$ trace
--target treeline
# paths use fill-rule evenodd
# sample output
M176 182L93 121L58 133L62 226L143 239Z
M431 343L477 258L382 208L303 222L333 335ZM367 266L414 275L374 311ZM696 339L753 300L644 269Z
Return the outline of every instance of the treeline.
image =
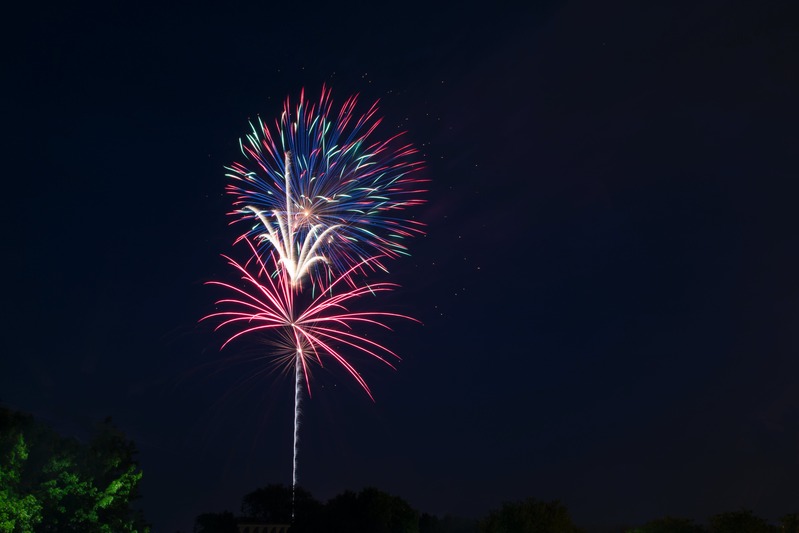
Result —
M27 415L0 407L0 533L145 533L150 530L139 512L132 509L131 503L139 497L138 486L143 473L134 458L136 451L134 445L107 419L95 426L93 434L86 442L64 437Z
M405 500L373 488L365 488L359 492L345 491L323 504L313 498L309 492L301 488L296 490L293 521L291 489L282 485L270 485L243 496L241 507L241 516L229 512L200 514L196 519L193 533L239 533L238 525L271 524L291 524L290 533L585 533L589 531L575 525L566 506L557 501L540 501L532 498L504 504L481 519L470 519L451 516L439 517L415 510ZM799 513L784 515L778 524L771 524L747 509L710 516L705 525L686 518L665 517L631 528L619 528L613 533L799 533Z
M229 511L203 514L196 518L194 533L238 533L238 524L291 524L290 533L502 533L523 532L580 533L579 529L574 525L565 506L558 502L542 502L531 499L520 502L506 504L482 520L450 516L440 517L418 511L400 497L391 495L374 488L365 488L359 492L345 491L323 504L312 497L310 493L299 487L295 492L294 517L292 521L292 490L282 485L270 485L243 496L240 517Z
M136 447L109 419L97 424L91 436L83 441L62 436L29 416L0 407L0 533L148 533L149 527L133 504L139 496L138 487L143 474L135 459ZM239 526L250 523L291 524L291 533L592 533L575 525L567 508L560 502L529 499L506 503L477 520L450 516L440 517L417 511L403 499L370 487L357 492L346 491L323 503L301 488L297 489L292 502L292 490L282 485L269 485L244 496L238 516L229 511L202 514L195 519L194 533L238 533ZM665 517L630 528L618 528L612 533L799 533L799 513L786 514L775 525L746 509L711 516L702 524L686 518Z
M756 515L751 510L743 510L718 514L710 517L705 525L696 523L692 520L684 518L666 517L651 521L639 527L628 529L625 533L799 533L799 513L795 513L784 515L778 524L771 524L764 519Z
M374 488L365 488L359 492L345 491L323 504L317 500L307 491L299 487L296 490L293 508L295 516L292 520L292 489L283 485L273 484L256 490L243 497L241 505L241 515L237 516L229 511L201 514L196 518L194 533L238 533L238 524L291 524L291 533L402 533L408 532L429 533L477 533L477 521L454 517L441 518L424 513L420 513L404 500Z

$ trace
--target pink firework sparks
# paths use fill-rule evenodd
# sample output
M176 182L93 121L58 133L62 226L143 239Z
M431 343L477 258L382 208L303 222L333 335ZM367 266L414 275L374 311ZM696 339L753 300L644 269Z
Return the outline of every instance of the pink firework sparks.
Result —
M259 333L272 333L283 348L275 351L275 356L284 367L294 369L295 383L292 488L296 490L300 409L303 378L309 395L311 395L309 364L316 363L323 367L325 359L332 359L345 369L374 401L370 388L362 376L347 357L350 352L362 353L394 368L389 358L400 358L386 347L355 332L353 325L374 325L390 329L383 321L392 318L414 319L401 314L382 312L352 312L346 307L350 301L368 295L393 290L397 285L383 282L361 285L356 284L351 277L352 271L377 258L365 259L329 282L316 296L300 299L302 288L295 283L285 268L279 268L280 261L272 252L266 257L273 268L269 269L249 239L244 239L252 254L250 261L243 265L224 255L229 263L241 276L242 286L216 281L207 283L223 287L234 295L215 302L224 309L208 315L201 320L220 319L216 329L235 328L221 348L241 337ZM251 272L252 265L256 266L256 273ZM275 278L270 276L270 272L275 272Z
M371 390L362 376L348 359L348 353L355 352L374 358L393 368L392 359L400 360L396 354L384 346L357 333L354 325L368 324L390 329L385 323L386 319L396 318L416 320L404 315L386 312L350 312L347 307L348 303L360 297L393 290L398 285L382 282L353 286L351 272L378 258L367 258L335 278L307 303L299 303L302 290L292 283L285 269L275 267L270 269L258 254L250 239L245 239L252 253L252 259L243 265L224 255L229 264L240 273L242 282L242 287L219 281L212 281L207 284L221 286L232 292L234 296L216 301L224 309L206 316L201 320L222 319L215 329L236 329L223 344L223 348L238 338L260 332L270 332L277 338L292 345L294 354L288 355L283 351L286 366L295 365L302 375L310 396L309 364L313 362L323 366L326 359L332 359L347 371L373 400ZM276 264L275 254L269 254L267 260ZM275 279L270 276L270 272L277 272ZM252 274L252 263L258 267Z

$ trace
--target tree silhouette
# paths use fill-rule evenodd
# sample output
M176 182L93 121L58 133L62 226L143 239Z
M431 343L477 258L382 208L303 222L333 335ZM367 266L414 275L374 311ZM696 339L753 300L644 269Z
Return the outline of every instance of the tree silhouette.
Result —
M419 533L444 533L443 525L438 517L427 513L422 513L419 518Z
M346 491L330 500L326 507L326 529L331 533L419 533L419 514L404 500L373 488L366 488L357 494L351 491Z
M419 519L419 533L477 533L478 529L478 525L477 520L447 515L442 518L426 513L422 513Z
M238 531L236 519L230 511L225 511L221 513L204 513L196 517L194 529L194 533L237 533Z
M779 533L799 533L799 513L791 513L783 516L780 520L780 526Z
M480 522L479 526L481 533L578 533L578 529L573 523L566 507L558 501L546 502L538 501L532 498L521 501L503 504L499 510L492 511L486 519Z
M255 519L277 524L282 523L291 523L292 513L292 492L290 488L280 484L270 484L265 487L259 488L243 497L242 501L241 510L244 517Z
M777 529L770 525L763 519L753 514L752 510L741 510L739 511L723 513L711 517L709 523L708 533L776 533Z
M672 517L668 517L661 518L648 522L642 526L628 531L628 533L705 533L705 528L689 519Z
M259 488L243 497L241 511L244 517L273 524L292 524L292 532L313 531L320 522L323 510L323 506L306 490L299 486L295 488L292 502L292 488L281 484L270 484L265 487ZM294 518L292 521L292 508L294 512Z

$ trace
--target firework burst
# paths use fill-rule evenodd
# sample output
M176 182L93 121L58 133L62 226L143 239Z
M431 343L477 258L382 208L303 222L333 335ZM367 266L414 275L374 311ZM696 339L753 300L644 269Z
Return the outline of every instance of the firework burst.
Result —
M311 396L310 366L316 364L323 368L326 360L331 360L344 369L360 386L370 398L374 399L367 382L350 361L351 354L355 353L375 359L394 369L393 360L399 361L399 356L381 344L359 334L357 326L368 325L391 329L385 322L394 318L416 320L402 314L373 311L349 311L349 303L368 295L376 295L396 288L395 284L384 282L358 285L353 283L352 272L377 259L368 257L333 279L314 296L302 294L302 288L292 283L287 270L279 267L279 260L271 252L264 261L250 240L244 238L253 257L244 265L224 255L228 262L240 275L241 285L212 280L206 284L222 287L232 295L216 302L219 310L206 316L201 320L219 320L216 330L225 329L232 331L222 348L241 337L262 333L269 334L276 344L274 355L277 364L286 371L293 370L295 380L294 449L292 483L296 488L299 421L302 384Z
M280 262L294 284L300 283L321 262L340 273L370 257L380 256L392 258L407 252L403 239L422 232L422 224L401 216L405 209L422 203L423 181L415 176L422 165L417 150L401 142L402 132L382 142L370 139L382 120L376 117L377 104L372 105L364 115L355 116L356 96L348 98L336 114L329 89L323 88L319 103L310 103L302 92L295 110L287 98L281 117L271 129L259 119L239 146L247 162L231 164L227 174L233 181L226 190L235 197L233 216L249 225L245 235L259 240L263 250L270 247L278 253Z
M351 312L347 306L350 302L364 296L393 290L397 285L385 282L352 286L350 273L376 258L366 259L335 278L305 305L297 306L298 295L302 290L291 283L287 271L277 268L274 254L267 255L267 261L262 260L249 239L245 240L253 254L252 259L243 265L226 255L227 262L240 274L244 288L220 281L208 281L209 285L221 286L233 293L232 297L217 300L216 304L224 309L208 315L201 320L220 319L217 330L235 326L236 331L224 342L223 348L240 337L259 332L272 333L281 347L275 354L283 354L282 366L294 364L290 360L298 361L310 395L309 361L324 366L324 359L332 359L345 369L373 400L371 391L363 378L341 353L344 348L375 358L393 368L390 359L400 359L391 350L354 332L358 324L368 324L390 329L383 321L388 318L415 319L401 314L375 311ZM278 271L277 278L270 276L269 262ZM253 262L257 266L255 274L251 272ZM340 290L333 292L340 285Z

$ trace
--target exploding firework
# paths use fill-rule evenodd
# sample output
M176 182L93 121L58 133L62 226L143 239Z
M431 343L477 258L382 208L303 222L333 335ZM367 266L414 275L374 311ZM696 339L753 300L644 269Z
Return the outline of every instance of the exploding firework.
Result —
M355 270L376 259L368 257L333 279L312 296L302 293L302 288L293 283L287 270L279 267L280 260L271 252L264 261L250 240L245 238L253 257L244 265L226 256L228 262L240 275L240 285L217 281L207 282L227 289L232 295L216 302L221 309L201 319L219 319L216 329L227 329L232 331L222 348L241 337L263 333L272 336L278 348L273 352L277 363L285 370L293 370L295 381L294 448L292 483L296 488L299 420L303 382L310 397L311 391L310 367L315 364L323 367L326 360L331 360L340 366L359 384L369 397L373 399L369 386L350 360L353 353L374 358L393 368L392 360L399 360L398 356L386 347L359 334L356 325L372 325L390 329L384 321L394 318L415 320L402 314L371 311L352 312L347 307L352 301L365 296L393 290L397 286L390 283L354 284L351 274Z
M362 116L355 116L356 96L347 99L338 112L334 112L330 90L323 88L318 104L307 101L303 92L293 113L290 101L286 100L284 110L273 131L260 120L251 125L251 133L240 144L246 163L234 163L226 169L233 182L226 188L235 198L233 216L249 224L245 236L258 239L262 252L270 248L278 254L280 264L295 285L315 272L318 265L326 264L336 273L348 272L353 265L378 266L379 262L373 259L363 265L364 258L393 257L407 253L402 239L422 232L421 223L401 217L403 209L421 204L422 182L415 174L423 165L417 158L418 152L411 145L402 143L400 133L383 142L370 139L380 122L375 104ZM317 282L322 274L313 277Z
M302 92L295 110L287 98L283 113L272 130L259 119L240 146L246 162L231 164L226 175L233 180L226 190L235 197L233 217L248 226L238 240L246 242L252 257L243 265L228 257L229 264L241 275L241 285L213 281L233 295L217 302L220 310L203 318L220 320L218 327L232 331L223 347L246 335L269 334L274 344L272 359L288 373L293 371L295 383L293 489L297 483L297 461L300 408L303 388L311 395L311 365L323 365L328 359L344 369L372 399L370 388L349 358L356 354L378 360L393 368L392 360L399 359L391 350L359 333L359 327L371 325L387 328L387 319L408 317L394 313L350 311L354 300L392 290L396 285L383 282L364 284L359 279L377 269L386 269L380 261L407 253L403 239L422 232L422 224L404 217L405 209L422 204L423 181L416 176L422 164L414 147L401 141L401 133L383 141L371 139L381 120L376 117L377 107L374 103L363 116L355 116L357 97L350 97L334 112L330 90L323 87L319 103L310 103ZM304 290L305 280L311 280L312 290Z

